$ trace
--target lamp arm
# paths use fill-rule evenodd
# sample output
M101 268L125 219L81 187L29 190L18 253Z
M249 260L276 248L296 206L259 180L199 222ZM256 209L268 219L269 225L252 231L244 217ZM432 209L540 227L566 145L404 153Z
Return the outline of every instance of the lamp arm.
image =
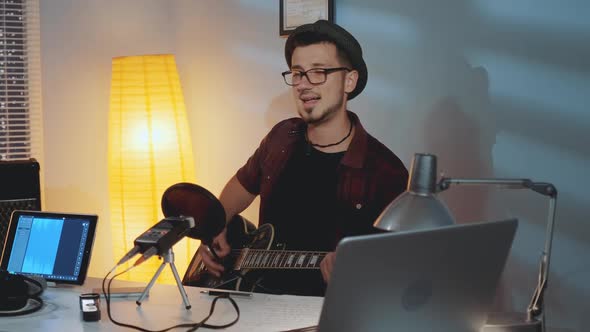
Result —
M534 182L528 179L501 179L485 178L479 179L471 178L448 178L442 177L437 186L437 193L449 189L451 184L484 185L495 185L513 189L529 189L546 196L550 196L545 243L544 249L541 256L539 267L538 283L535 289L531 300L527 308L527 321L531 322L537 317L543 314L544 300L544 295L547 285L554 227L557 195L557 190L553 184L542 182Z
M547 285L551 252L552 248L553 230L555 219L557 193L555 190L555 195L552 195L549 204L549 209L547 225L547 234L545 242L545 247L541 257L539 268L538 284L527 309L527 320L531 321L535 318L543 314L544 300L544 295Z

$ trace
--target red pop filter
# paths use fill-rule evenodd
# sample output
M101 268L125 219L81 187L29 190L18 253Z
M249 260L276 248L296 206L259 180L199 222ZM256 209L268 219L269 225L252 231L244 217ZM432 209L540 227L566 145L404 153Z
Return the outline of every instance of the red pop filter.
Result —
M193 217L195 222L195 227L192 228L187 235L188 237L200 240L209 245L213 238L221 232L225 225L225 213L223 207L220 202L214 195L204 188L196 184L183 182L175 184L170 187L164 192L161 203L162 211L165 217L178 217L180 216Z

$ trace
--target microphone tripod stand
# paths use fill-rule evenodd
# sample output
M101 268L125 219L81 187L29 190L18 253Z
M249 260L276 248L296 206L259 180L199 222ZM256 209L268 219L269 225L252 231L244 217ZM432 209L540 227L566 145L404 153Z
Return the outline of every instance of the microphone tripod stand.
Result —
M143 300L147 295L157 279L163 270L166 264L170 264L170 266L180 293L182 297L184 303L187 310L191 308L188 298L187 294L182 284L177 270L174 263L174 254L172 248L169 248L166 253L160 256L164 260L148 284L139 298L135 303L140 307Z

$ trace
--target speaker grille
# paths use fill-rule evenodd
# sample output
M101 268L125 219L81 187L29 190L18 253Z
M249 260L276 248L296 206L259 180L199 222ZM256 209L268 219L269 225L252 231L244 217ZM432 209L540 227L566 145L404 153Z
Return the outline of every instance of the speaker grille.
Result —
M39 163L34 159L29 160L13 161L4 161L0 162L0 251L4 250L3 249L12 211L17 210L32 210L37 211L41 210L39 170Z

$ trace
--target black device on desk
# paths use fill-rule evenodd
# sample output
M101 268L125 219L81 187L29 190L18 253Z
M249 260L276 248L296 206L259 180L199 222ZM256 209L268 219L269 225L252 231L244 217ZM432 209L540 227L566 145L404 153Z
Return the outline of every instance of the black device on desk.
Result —
M44 286L40 281L24 276L16 274L11 274L0 269L0 317L7 316L15 316L28 314L39 310L43 305L43 300L39 297L43 292Z
M80 308L82 315L82 319L85 321L96 321L100 320L101 316L100 305L100 297L99 293L87 293L79 295L79 299Z
M30 211L16 210L12 214L1 259L0 269L5 270L12 274L41 277L50 282L83 285L89 264L98 215L47 212L41 211Z
M40 169L40 165L34 158L26 160L20 160L0 161L0 198L0 251L4 246L4 241L7 233L11 215L14 210L33 210L37 211L41 210L41 202L40 179L39 175Z

